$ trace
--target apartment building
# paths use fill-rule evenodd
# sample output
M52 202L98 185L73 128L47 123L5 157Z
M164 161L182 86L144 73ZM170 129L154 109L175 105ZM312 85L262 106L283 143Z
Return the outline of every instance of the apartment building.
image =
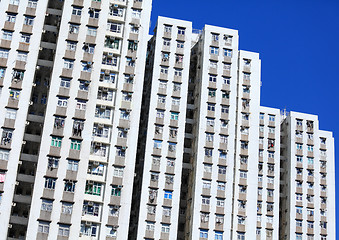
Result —
M331 132L319 130L319 125L318 116L294 112L290 112L281 125L281 168L283 169L281 173L281 187L280 204L281 202L280 213L281 218L280 227L280 239L319 239L323 240L328 239L335 239L335 202L334 195L335 191L334 166L334 140Z
M212 239L216 240L229 239L297 239L335 239L334 141L332 133L319 130L318 116L293 112L281 114L279 109L260 106L261 62L258 53L239 50L238 30L207 25L201 30L193 30L191 22L159 16L153 36L148 33L152 0L66 0L62 1L6 0L0 2L1 25L0 58L0 122L1 126L0 159L0 239L179 239Z
M154 35L149 41L144 91L145 113L142 117L143 125L140 129L144 130L139 138L140 150L138 156L140 165L138 174L139 178L136 200L133 218L137 220L132 224L136 227L130 234L130 239L175 239L177 234L182 170L184 146L181 142L184 138L189 69L192 28L191 22L159 17L154 31Z
M1 227L1 239L9 238L44 239L127 239L131 203L137 139L129 136L136 136L139 130L139 125L130 122L139 122L142 93L143 84L151 5L151 1L128 1L122 0L102 2L98 1L69 0L61 1L1 1L1 15L6 17L2 18L1 65L2 102L9 102L1 108L3 118L1 150L2 164L1 205L2 220Z
M280 110L261 106L259 116L259 158L257 163L258 165L258 185L257 208L257 216L256 239L279 239L279 224L280 220L279 215L279 199L280 177L280 122L281 124Z

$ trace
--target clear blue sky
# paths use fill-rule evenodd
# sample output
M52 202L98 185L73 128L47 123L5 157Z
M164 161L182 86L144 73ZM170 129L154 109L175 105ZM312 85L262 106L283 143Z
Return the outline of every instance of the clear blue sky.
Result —
M195 29L203 29L204 23L238 30L240 40L239 49L259 52L262 63L262 74L261 105L283 109L286 107L287 111L297 111L319 115L320 129L333 131L334 136L339 142L339 23L339 0L283 0L252 1L248 0L219 0L215 1L187 0L173 0L169 1L153 0L153 6L151 24L153 29L158 15L192 21ZM339 147L336 143L336 159L339 159ZM339 206L337 206L337 217L339 212ZM336 164L336 169L339 169L339 164ZM339 189L338 180L336 185Z

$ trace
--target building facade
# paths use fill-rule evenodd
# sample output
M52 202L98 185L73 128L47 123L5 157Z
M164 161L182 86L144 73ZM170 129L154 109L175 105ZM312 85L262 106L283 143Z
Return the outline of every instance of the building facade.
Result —
M0 157L0 239L179 239L238 239L297 239L335 239L335 205L334 140L331 132L319 130L318 116L293 112L283 114L277 109L260 106L261 62L258 53L239 50L238 30L207 25L201 30L193 30L191 22L159 16L153 36L148 34L152 0L117 0L103 1L66 0L62 1L6 0L0 2L1 25L0 60L0 122L1 128Z

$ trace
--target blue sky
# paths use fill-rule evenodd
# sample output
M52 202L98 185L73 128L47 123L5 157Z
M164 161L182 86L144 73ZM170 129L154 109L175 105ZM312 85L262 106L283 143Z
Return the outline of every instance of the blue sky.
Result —
M261 105L271 107L319 115L320 129L333 131L334 136L339 142L339 76L339 25L339 0L283 0L266 1L234 0L205 1L195 0L174 0L168 1L154 0L151 21L152 31L158 15L192 21L194 29L203 29L204 23L238 30L240 39L239 48L260 53L260 57L262 61L262 72ZM336 144L336 159L339 159L339 151L338 144ZM339 169L339 164L336 164L336 169ZM339 207L337 207L337 217L339 212Z

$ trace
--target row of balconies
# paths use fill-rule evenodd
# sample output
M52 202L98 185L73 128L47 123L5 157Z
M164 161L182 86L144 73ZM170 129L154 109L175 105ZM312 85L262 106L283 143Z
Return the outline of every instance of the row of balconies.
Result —
M267 138L270 139L275 139L275 134L273 133L268 133L268 134ZM260 138L264 138L264 132L259 131L259 136Z
M222 84L221 90L230 91L230 84ZM210 88L217 89L216 82L209 81L209 85L208 87Z
M309 126L306 127L306 132L309 133L313 133L314 132L314 128ZM299 131L304 131L303 125L296 125L296 130Z
M217 61L219 60L219 56L215 54L210 54L209 57L210 60ZM232 58L228 56L223 56L223 60L222 61L226 63L232 63Z
M209 74L216 75L218 74L218 72L217 68L211 68L210 66L209 70ZM226 77L231 77L231 71L229 70L225 70L224 68L223 73L222 75Z
M275 122L273 121L269 121L268 124L269 127L275 127ZM259 124L263 126L265 125L265 123L263 119L260 119L260 123Z

